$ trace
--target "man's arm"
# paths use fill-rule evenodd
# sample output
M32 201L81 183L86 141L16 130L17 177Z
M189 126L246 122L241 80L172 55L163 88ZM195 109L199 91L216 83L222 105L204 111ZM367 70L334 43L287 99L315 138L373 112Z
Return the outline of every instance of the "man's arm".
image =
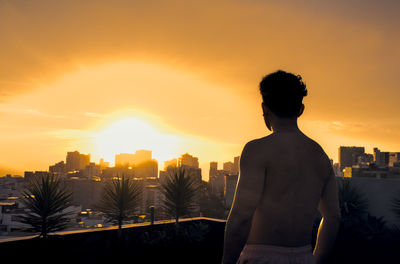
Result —
M249 142L244 148L240 160L240 177L238 181L233 204L226 224L225 233L224 250L222 263L227 264L231 264L236 263L247 240L250 230L252 217L255 210L261 197L263 190L265 173L265 169L262 161L257 157L257 153L259 150L254 142Z
M316 264L324 263L330 252L334 244L339 227L340 223L340 211L338 197L338 192L336 180L332 167L329 162L329 175L322 194L319 204L318 208L323 218L322 219L319 228L318 232L316 245L314 251L314 255L316 258Z

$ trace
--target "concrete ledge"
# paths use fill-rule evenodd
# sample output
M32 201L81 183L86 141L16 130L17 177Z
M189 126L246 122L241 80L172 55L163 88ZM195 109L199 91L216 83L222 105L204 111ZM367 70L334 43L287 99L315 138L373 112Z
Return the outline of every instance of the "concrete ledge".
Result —
M153 226L147 223L124 225L122 239L118 238L117 226L96 229L67 231L54 233L46 240L33 236L8 239L0 242L0 252L4 252L16 262L28 261L33 262L49 263L58 260L80 262L126 261L128 259L135 263L162 263L166 261L173 263L220 263L222 255L223 237L225 224L224 220L199 217L181 220L177 229L174 220L156 222Z

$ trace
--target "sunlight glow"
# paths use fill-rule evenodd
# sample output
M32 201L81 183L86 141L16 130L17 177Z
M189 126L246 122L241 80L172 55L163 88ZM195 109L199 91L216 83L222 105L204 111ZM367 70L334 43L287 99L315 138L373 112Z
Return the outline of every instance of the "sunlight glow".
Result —
M103 130L95 134L95 143L97 147L97 151L105 160L110 161L113 165L115 154L121 153L133 153L137 150L141 149L152 150L153 154L153 158L157 159L161 167L163 161L173 158L180 141L179 137L171 135L162 134L147 123L137 118L132 117L119 120L115 122Z

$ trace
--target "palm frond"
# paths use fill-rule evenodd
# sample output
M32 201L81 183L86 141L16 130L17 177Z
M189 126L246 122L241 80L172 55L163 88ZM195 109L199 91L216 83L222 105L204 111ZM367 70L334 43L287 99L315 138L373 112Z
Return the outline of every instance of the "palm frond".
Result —
M161 191L165 197L164 202L163 208L166 214L173 217L178 221L179 218L183 216L188 215L191 213L195 206L194 201L199 187L196 182L194 178L190 175L188 170L183 167L178 167L167 177L165 181L161 186Z
M350 184L350 181L344 179L339 187L339 202L341 210L342 219L351 218L359 219L367 216L368 212L368 203L366 198L360 192L356 187Z
M19 221L30 226L29 230L36 232L41 232L41 235L45 237L50 232L62 230L67 227L70 221L70 217L71 213L65 213L64 210L70 206L72 194L60 186L60 180L50 173L45 176L39 177L33 179L27 189L23 191L24 198L22 201L23 205L28 209L28 212L18 217Z
M138 181L133 180L122 175L122 178L114 179L109 182L107 182L103 190L103 193L100 202L97 206L97 209L102 212L103 212L110 222L121 223L125 220L131 219L135 214L135 212L140 203L141 199L142 190L141 186Z

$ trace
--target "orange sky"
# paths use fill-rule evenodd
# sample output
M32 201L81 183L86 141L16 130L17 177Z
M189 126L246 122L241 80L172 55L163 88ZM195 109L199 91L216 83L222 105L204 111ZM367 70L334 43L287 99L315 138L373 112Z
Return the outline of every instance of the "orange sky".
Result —
M218 1L203 1L196 3L185 1L146 1L140 4L129 1L33 1L0 1L0 168L11 168L19 171L48 169L48 165L65 159L66 152L77 149L84 153L91 153L94 161L107 154L100 154L94 139L97 134L124 118L136 118L151 126L160 136L155 144L162 145L162 138L178 137L180 141L161 154L161 147L153 155L165 158L173 158L187 151L198 156L204 170L210 160L227 161L240 154L242 147L248 140L268 134L263 123L257 85L264 74L280 69L301 74L309 89L309 96L305 98L306 110L299 123L301 129L321 144L332 159L337 160L337 148L341 145L364 145L370 153L374 145L386 151L400 151L399 133L400 125L398 102L400 95L399 83L400 37L397 32L400 21L397 15L400 5L395 1L310 1L299 6L299 1Z

